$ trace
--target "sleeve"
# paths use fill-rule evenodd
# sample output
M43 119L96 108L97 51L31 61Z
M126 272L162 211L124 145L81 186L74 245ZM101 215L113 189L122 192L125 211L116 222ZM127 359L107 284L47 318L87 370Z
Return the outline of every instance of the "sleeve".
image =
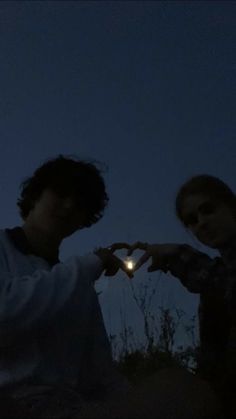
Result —
M180 245L178 250L174 257L173 257L168 260L167 269L172 275L180 279L181 283L192 293L199 293L206 292L212 288L224 291L226 274L226 268L220 257L212 258L188 245Z
M81 257L74 256L63 263L58 263L50 270L36 270L33 274L20 276L15 276L8 272L4 271L4 262L2 265L0 256L0 346L12 341L13 338L24 332L37 327L55 318L56 315L70 303L77 304L83 304L84 294L87 292L88 288L93 286L93 282L101 275L103 268L101 260L94 254L91 254Z

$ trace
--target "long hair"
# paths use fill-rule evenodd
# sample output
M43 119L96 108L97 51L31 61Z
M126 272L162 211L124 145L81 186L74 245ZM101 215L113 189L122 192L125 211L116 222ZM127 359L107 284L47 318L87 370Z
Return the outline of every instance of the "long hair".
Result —
M182 208L184 200L187 196L197 194L202 195L208 197L212 199L218 203L223 203L235 212L236 208L236 198L234 193L227 184L218 178L214 176L206 174L203 174L194 176L184 183L179 190L176 197L175 206L176 214L182 223L184 222L182 215Z

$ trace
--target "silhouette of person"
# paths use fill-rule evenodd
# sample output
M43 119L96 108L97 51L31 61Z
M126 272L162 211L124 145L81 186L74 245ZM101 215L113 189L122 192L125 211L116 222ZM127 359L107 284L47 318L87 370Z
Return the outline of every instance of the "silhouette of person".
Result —
M11 418L23 417L33 419L52 418L139 418L148 417L166 419L175 415L175 419L196 419L208 418L207 413L212 412L211 403L215 406L214 398L206 389L202 392L202 383L193 382L191 375L180 371L169 371L164 377L160 374L136 386L131 385L115 368L98 298L93 283L103 274L113 277L120 268L131 278L132 274L123 262L113 254L113 250L106 248L100 248L84 256L73 256L61 263L59 256L59 249L63 240L83 228L91 226L101 218L108 201L103 178L95 164L60 156L46 162L36 170L32 177L23 182L21 194L18 204L23 222L22 226L0 230L0 412L0 416ZM188 403L188 391L197 396ZM176 398L176 379L179 392Z
M200 295L199 314L200 348L198 360L198 374L205 380L209 381L221 398L228 413L227 418L236 414L234 398L235 394L236 366L236 197L230 188L222 181L214 176L206 175L199 175L193 177L184 183L178 192L176 198L176 212L177 216L184 226L203 244L219 251L219 256L212 258L206 254L197 250L191 246L184 244L151 244L139 242L132 245L125 243L115 243L110 247L113 251L122 247L127 248L129 256L137 249L143 249L144 253L136 264L135 271L151 258L151 264L148 269L149 272L160 270L167 272L178 278L189 291Z
M57 401L52 408L55 415L59 393L76 399L77 393L81 394L85 399L109 396L129 387L125 379L119 375L113 364L110 346L96 292L93 284L103 273L108 276L113 276L120 269L130 275L122 261L105 248L98 249L85 256L74 256L62 263L59 259L59 249L63 240L83 228L92 226L101 218L108 201L103 178L96 164L60 156L46 162L36 170L32 177L23 182L21 195L18 204L23 222L22 226L0 230L0 391L2 399L4 394L32 405L31 415L41 416L39 398L43 399L43 394L50 394L57 388ZM57 407L63 415L62 405Z

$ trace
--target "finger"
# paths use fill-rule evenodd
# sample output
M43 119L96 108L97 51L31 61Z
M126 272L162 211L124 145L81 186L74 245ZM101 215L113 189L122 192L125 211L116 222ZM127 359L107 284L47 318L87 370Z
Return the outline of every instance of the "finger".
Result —
M125 263L121 260L119 258L120 269L127 274L129 278L132 278L134 276L133 273L133 269L129 269Z
M131 270L127 269L127 267L126 265L121 259L114 255L112 255L108 266L107 267L105 273L106 276L111 276L115 275L118 271L120 269L126 273L129 277L133 277L133 273Z
M115 243L110 246L109 249L112 253L113 252L117 250L124 249L129 249L130 247L130 245L128 243L124 242L118 242L120 243Z
M162 262L158 262L154 261L156 262L154 263L148 267L148 272L153 272L159 270L163 271L164 273L168 273L169 269L169 266L166 264L160 263Z
M128 270L127 269L127 268L123 266L124 267L120 266L116 266L114 267L110 267L105 271L104 275L107 276L112 276L116 275L116 274L120 268L129 278L133 278L133 276L134 276L132 271Z
M113 276L118 272L119 268L119 267L114 267L106 269L106 271L104 273L105 276Z
M157 265L152 264L152 265L149 266L147 270L149 272L153 272L159 269Z
M133 272L134 270L127 269L127 267L122 268L121 266L121 270L130 278L133 278L134 274Z
M148 244L145 242L141 242L139 241L133 244L134 245L129 246L129 249L127 253L128 256L132 255L133 252L138 249L143 250L147 250Z
M114 255L111 255L111 257L108 266L107 266L105 275L108 276L112 276L116 274L120 268L122 262L119 258Z
M134 268L135 271L139 269L150 257L150 255L147 251L137 262Z

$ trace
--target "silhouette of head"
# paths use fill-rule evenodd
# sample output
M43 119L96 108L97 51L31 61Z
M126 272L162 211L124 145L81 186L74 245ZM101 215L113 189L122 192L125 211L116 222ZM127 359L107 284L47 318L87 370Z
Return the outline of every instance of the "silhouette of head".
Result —
M78 204L85 213L86 217L84 227L88 227L97 222L103 215L104 210L108 203L109 199L105 189L105 183L100 170L96 167L96 163L89 162L59 155L57 158L47 161L34 172L33 176L23 181L21 185L21 197L17 200L17 204L20 209L20 215L25 220L45 189L49 188L61 196L68 196L72 195L78 200Z

